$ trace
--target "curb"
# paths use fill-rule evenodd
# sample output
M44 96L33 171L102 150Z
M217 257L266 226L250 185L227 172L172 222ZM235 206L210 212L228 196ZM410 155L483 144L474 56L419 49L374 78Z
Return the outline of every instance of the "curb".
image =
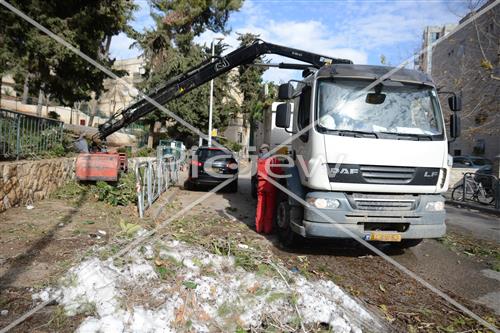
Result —
M473 203L458 201L450 200L447 199L445 202L446 204L461 208L465 208L477 210L486 213L498 216L500 216L500 210L493 208L494 207L483 206Z

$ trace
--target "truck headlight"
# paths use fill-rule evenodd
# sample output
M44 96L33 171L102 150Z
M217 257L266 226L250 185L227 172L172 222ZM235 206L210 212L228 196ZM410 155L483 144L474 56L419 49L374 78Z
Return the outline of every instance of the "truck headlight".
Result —
M433 202L428 202L425 207L425 210L430 211L440 211L444 210L445 206L445 205L444 201L437 201Z
M339 207L340 205L340 201L336 199L330 199L320 198L308 197L306 200L309 204L319 209L335 209Z

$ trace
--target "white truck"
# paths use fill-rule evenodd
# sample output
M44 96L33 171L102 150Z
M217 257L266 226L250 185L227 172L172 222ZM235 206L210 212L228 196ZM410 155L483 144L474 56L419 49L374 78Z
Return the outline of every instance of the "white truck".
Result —
M278 202L276 220L280 239L286 245L292 245L302 237L349 238L353 234L370 241L392 242L399 247L415 246L424 238L435 238L443 236L446 230L443 192L447 190L452 159L448 154L448 140L437 90L432 81L425 73L403 68L384 78L394 68L379 66L336 64L305 72L303 80L295 87L290 83L280 85L279 98L288 102L277 107L276 126L280 128L292 128L292 157L285 176L280 182L294 195L283 194ZM458 137L460 130L460 120L454 112L450 118L450 137ZM461 108L460 98L453 94L448 100L451 111L457 111Z
M278 106L286 102L273 102L268 110L264 111L262 123L261 121L254 133L254 143L257 148L264 143L269 144L270 148L273 149L279 146L279 153L283 153L287 154L291 149L291 142L283 144L285 142L291 137L292 125L287 129L276 127L276 111ZM293 108L293 103L291 103L291 107Z
M402 247L415 245L423 238L441 237L445 232L445 218L443 193L448 187L449 171L452 161L448 154L447 139L442 113L435 86L427 75L413 70L375 66L353 65L351 60L331 57L262 41L255 40L211 61L207 60L162 84L112 117L98 128L98 132L93 138L96 143L157 109L157 103L164 105L238 66L250 64L263 55L274 54L297 60L302 63L279 63L278 68L303 70L303 79L295 90L291 83L280 86L279 97L287 102L276 107L276 126L285 129L291 127L292 99L294 103L292 132L296 133L291 148L291 162L287 166L287 178L282 180L287 189L278 204L277 219L280 237L285 244L292 244L298 236L343 238L354 234L373 241L395 241ZM460 123L457 114L453 113L450 119L450 135L453 139L459 135ZM450 110L460 110L460 101L454 93L449 99ZM167 111L169 116L192 129L191 125L177 115ZM99 169L90 159L87 167Z

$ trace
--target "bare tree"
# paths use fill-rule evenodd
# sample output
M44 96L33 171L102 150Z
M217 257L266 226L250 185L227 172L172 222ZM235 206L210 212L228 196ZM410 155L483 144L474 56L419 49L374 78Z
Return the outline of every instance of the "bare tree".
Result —
M478 134L490 136L500 136L500 80L496 74L500 68L500 6L496 6L461 28L451 36L434 47L432 58L432 76L442 91L451 91L460 93L463 102L461 115L463 126L462 137L466 140L473 140ZM467 3L470 11L461 21L465 20L485 6L489 5L491 1L472 0Z

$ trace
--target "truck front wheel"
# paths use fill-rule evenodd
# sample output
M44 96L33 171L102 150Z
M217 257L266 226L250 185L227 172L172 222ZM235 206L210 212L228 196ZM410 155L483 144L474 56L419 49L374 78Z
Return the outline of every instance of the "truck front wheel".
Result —
M298 215L297 210L303 207L290 207L287 196L286 198L282 198L278 205L276 215L276 224L278 231L278 237L282 245L286 248L293 248L298 246L303 238L291 229L291 215Z

